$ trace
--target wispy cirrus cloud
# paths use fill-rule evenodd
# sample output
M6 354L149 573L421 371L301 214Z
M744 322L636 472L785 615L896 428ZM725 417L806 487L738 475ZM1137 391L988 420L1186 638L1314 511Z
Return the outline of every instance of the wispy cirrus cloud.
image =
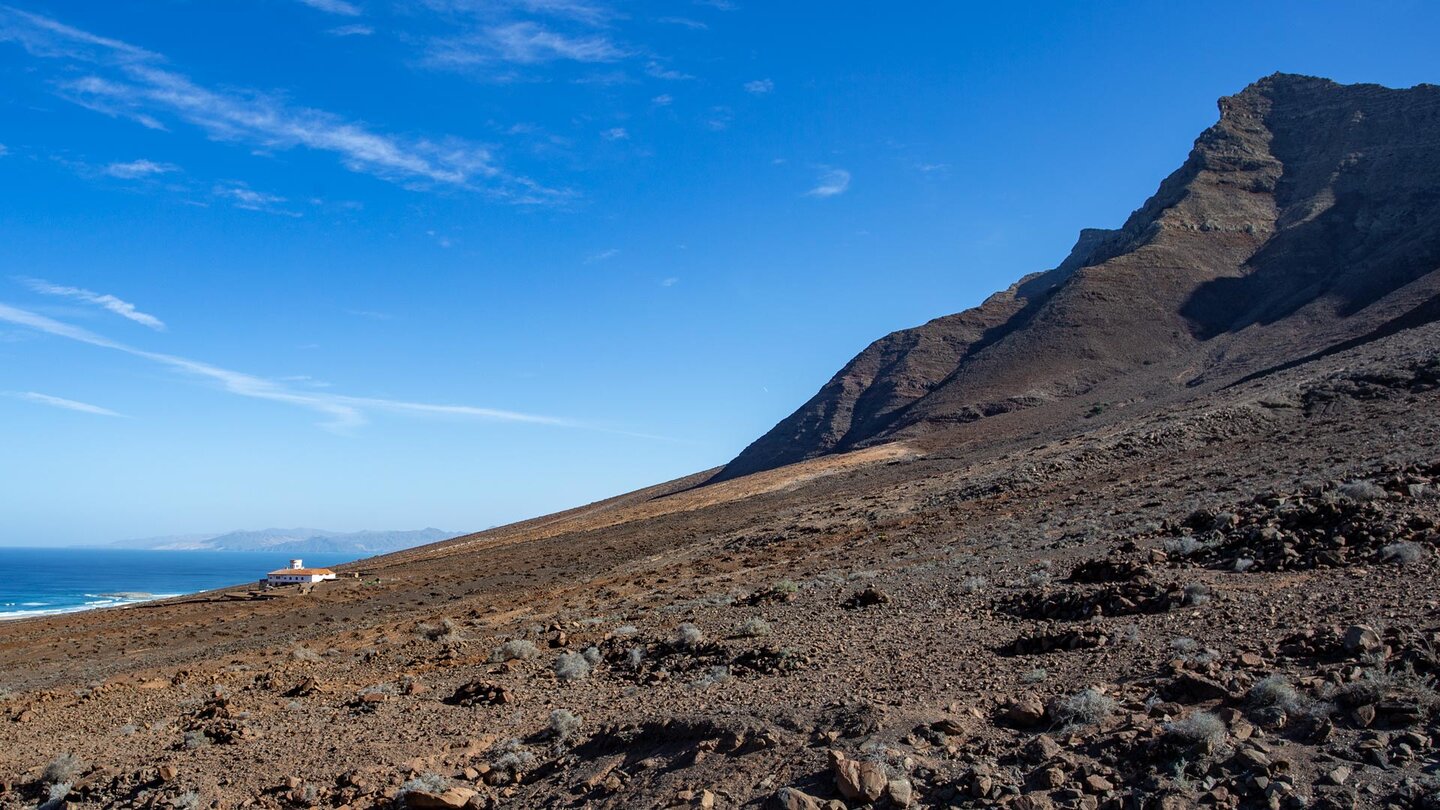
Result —
M581 23L596 27L605 25L618 16L617 12L603 5L583 0L423 0L424 4L436 11L479 18L494 19L521 12Z
M285 197L252 189L246 184L231 180L231 182L216 184L210 193L215 197L230 203L235 207L244 210L278 214L294 217L302 216L297 212L291 211L282 206L288 201Z
M0 304L0 321L80 343L133 356L214 384L224 391L242 397L281 403L309 410L325 417L322 426L334 430L352 429L367 424L367 413L378 411L407 414L451 416L496 421L575 427L582 426L568 420L512 411L466 405L435 404L383 398L350 396L318 391L299 391L278 381L174 355L140 349L27 310Z
M167 66L165 58L146 49L90 33L35 14L0 6L0 40L16 43L38 58L62 60L68 69L53 81L57 94L71 102L112 116L128 118L151 128L167 129L166 118L197 127L213 140L235 142L270 151L300 148L335 155L347 169L410 185L445 185L481 190L512 201L530 203L567 198L569 193L548 189L531 180L505 172L497 165L490 148L458 138L413 138L379 133L366 125L320 109L295 105L277 96L258 91L209 89ZM547 47L564 50L565 44L540 37L527 46L523 32L512 32L511 46L523 54L528 46L537 56Z
M369 36L374 34L374 27L363 24L349 24L328 29L326 33L332 36L340 37L361 36Z
M358 16L362 14L362 10L356 5L346 0L297 0L302 4L323 12L343 16Z
M672 25L675 25L693 30L705 30L709 28L708 24L690 18L674 16L657 17L656 22Z
M844 169L829 167L823 167L816 185L806 192L807 196L826 198L840 195L847 191L851 181L851 173Z
M646 64L645 71L646 75L654 78L672 81L684 81L693 80L695 76L668 67L660 62L655 60L651 60Z
M177 172L180 168L172 164L157 162L145 159L126 162L119 162L108 164L101 170L103 174L120 179L140 179Z
M515 21L464 34L435 40L426 58L427 64L452 70L501 63L532 66L558 61L566 61L589 64L617 62L627 57L629 53L617 45L607 36L599 34L572 35L560 32L533 21Z
M71 411L102 416L123 418L123 414L93 404L35 392L6 392L6 396L39 404Z
M743 86L744 90L749 93L756 95L764 95L774 91L774 84L773 80L767 78L746 82Z
M33 291L45 295L70 298L99 306L119 316L158 331L164 331L166 326L159 318L141 311L134 305L113 295L97 293L83 288L53 284L45 280L19 276L16 280Z

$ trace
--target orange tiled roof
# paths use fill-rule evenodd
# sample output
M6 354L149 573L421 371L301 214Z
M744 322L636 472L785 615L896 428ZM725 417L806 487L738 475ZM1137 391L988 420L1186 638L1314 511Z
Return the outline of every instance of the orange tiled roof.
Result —
M270 572L267 576L282 576L286 575L299 576L321 575L326 576L334 575L333 571L329 569L323 569L301 568L299 569L283 569Z

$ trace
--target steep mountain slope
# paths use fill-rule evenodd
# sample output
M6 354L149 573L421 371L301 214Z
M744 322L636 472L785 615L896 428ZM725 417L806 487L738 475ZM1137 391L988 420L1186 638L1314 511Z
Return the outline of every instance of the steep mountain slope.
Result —
M1022 409L1061 403L1090 398L1122 380L1132 398L1145 399L1160 391L1181 392L1198 382L1224 382L1384 328L1387 321L1425 322L1440 288L1430 276L1440 261L1440 88L1426 84L1405 91L1277 73L1220 102L1221 120L1199 137L1188 159L1118 231L1087 230L1059 267L1026 278L971 310L888 335L865 349L805 404L745 450L716 477L720 480Z

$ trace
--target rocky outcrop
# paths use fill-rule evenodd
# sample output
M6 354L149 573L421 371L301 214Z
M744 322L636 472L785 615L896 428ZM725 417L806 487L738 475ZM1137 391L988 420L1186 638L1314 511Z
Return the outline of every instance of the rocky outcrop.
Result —
M1370 333L1402 318L1407 328L1436 317L1440 283L1431 277L1440 262L1440 166L1432 145L1440 134L1440 87L1422 85L1405 91L1276 73L1219 102L1220 121L1200 135L1185 163L1118 230L1086 230L1060 266L1025 278L975 308L886 336L865 349L806 403L740 454L716 476L716 481L1036 406L1067 403L1118 379L1136 380L1136 388L1182 393L1195 383L1231 380Z

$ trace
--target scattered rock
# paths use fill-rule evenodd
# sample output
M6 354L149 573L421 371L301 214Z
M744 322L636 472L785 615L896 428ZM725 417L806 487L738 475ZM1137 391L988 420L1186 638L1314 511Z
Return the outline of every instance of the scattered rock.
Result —
M452 696L445 701L453 705L465 706L486 705L503 705L513 702L514 696L509 687L491 682L476 680L465 684L458 688Z
M853 595L842 605L849 609L853 609L885 604L891 602L891 597L884 591L873 586L869 586Z
M1363 625L1352 625L1345 631L1342 642L1346 651L1358 655L1369 654L1379 651L1383 646L1383 642L1378 632L1369 626Z
M408 791L404 797L405 806L417 810L463 810L477 794L475 790L456 786L439 793L434 793L421 790Z
M1030 696L1012 700L1005 709L1004 714L1005 718L1016 725L1023 727L1032 727L1040 723L1045 718L1045 706L1038 698Z
M837 789L847 799L875 802L886 792L889 780L883 765L874 761L839 758L834 764L834 771Z

